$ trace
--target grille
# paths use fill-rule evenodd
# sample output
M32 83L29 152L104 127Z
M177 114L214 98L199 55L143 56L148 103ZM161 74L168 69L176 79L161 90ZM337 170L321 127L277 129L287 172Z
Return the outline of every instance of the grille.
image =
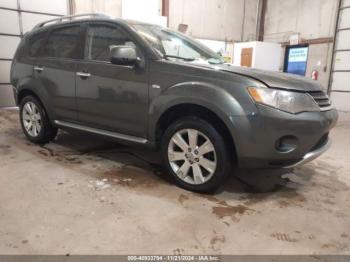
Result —
M320 91L315 91L317 92L308 92L308 94L310 94L319 106L322 109L326 109L330 107L331 106L331 102L329 98L324 92Z

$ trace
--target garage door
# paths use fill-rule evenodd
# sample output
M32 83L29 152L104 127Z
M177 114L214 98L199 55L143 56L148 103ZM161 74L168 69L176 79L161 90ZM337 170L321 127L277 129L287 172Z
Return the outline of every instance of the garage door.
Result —
M339 9L339 13L338 24L336 34L336 41L335 45L333 63L333 67L331 79L331 94L333 103L338 110L345 111L350 111L350 0L342 0L340 4L341 4L341 8Z
M0 78L0 107L7 107L14 106L12 88L9 82L10 70L11 61L17 46L23 34L32 29L39 22L58 17L58 16L67 15L68 11L68 0L52 0L48 1L36 0L1 0L0 3Z

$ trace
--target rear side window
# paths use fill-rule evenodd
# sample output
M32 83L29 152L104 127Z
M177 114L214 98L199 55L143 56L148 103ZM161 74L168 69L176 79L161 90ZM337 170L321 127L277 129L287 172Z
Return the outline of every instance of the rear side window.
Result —
M52 30L49 36L46 44L44 49L43 56L45 57L68 58L79 58L79 52L78 48L79 40L80 26L72 26L70 27L61 28Z
M46 36L46 32L40 32L42 33L37 33L30 37L29 44L29 48L28 53L30 57L35 57L39 56L40 49L43 47L45 40Z
M105 61L110 62L110 51L114 46L127 45L135 47L135 45L128 35L122 30L116 27L104 25L91 25L88 29L87 35L86 48L86 58L89 60L101 61Z

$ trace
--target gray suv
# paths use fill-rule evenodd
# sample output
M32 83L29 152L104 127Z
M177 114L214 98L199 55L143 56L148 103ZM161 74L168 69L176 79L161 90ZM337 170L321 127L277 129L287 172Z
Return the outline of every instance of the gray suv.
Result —
M246 168L291 168L307 162L322 154L330 145L329 132L336 124L338 116L329 99L317 82L292 75L248 69L225 64L221 57L198 42L185 35L160 26L111 18L97 14L87 14L52 20L39 24L23 37L14 58L11 71L11 82L14 88L15 99L20 108L21 125L27 138L34 143L47 143L55 138L58 128L80 130L104 136L124 143L145 145L160 150L166 170L178 185L186 189L198 192L208 192L217 189L223 182L234 166Z

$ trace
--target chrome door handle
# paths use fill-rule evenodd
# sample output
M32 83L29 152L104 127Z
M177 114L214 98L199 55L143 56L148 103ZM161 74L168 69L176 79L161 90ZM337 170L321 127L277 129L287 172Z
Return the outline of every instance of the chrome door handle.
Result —
M90 73L78 72L77 71L76 75L82 77L83 78L87 78L91 76L91 74Z
M42 72L44 69L44 68L39 66L35 66L34 69L34 70L38 72Z

